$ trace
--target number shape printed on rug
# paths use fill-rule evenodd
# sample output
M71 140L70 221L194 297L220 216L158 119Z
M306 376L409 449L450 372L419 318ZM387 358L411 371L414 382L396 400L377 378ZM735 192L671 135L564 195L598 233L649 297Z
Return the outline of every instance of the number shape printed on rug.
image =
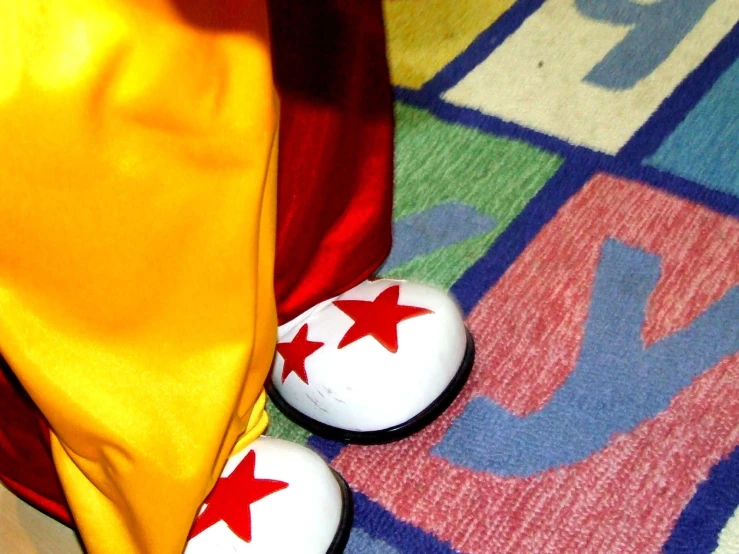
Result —
M554 135L568 142L611 154L617 153L684 79L697 68L739 20L739 4L734 0L663 0L658 2L611 0L547 0L534 12L484 60L441 96L455 106L471 109L548 134Z
M630 30L624 39L613 48L585 77L585 81L607 88L618 90L626 90L632 88L639 81L647 77L664 62L701 19L715 0L662 0L656 3L637 3L630 0L576 0L576 5L581 14L592 19L615 25L630 26Z
M580 356L575 369L544 408L525 417L514 415L487 398L479 397L472 400L433 452L453 463L475 470L485 470L503 476L527 476L556 467L575 463L604 448L614 433L628 431L667 408L672 398L695 378L713 367L722 359L739 351L739 287L732 288L687 327L645 348L641 334L648 300L659 279L659 257L611 239L604 243L598 268Z

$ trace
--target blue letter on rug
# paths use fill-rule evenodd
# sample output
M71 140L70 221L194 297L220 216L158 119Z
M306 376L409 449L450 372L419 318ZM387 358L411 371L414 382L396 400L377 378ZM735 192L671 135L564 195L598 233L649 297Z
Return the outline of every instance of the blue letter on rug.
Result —
M739 350L739 287L732 288L685 329L676 332L645 349L641 333L647 302L659 279L659 258L610 239L603 246L579 361L567 380L542 410L525 417L514 416L487 398L474 398L432 452L456 464L475 470L483 470L505 476L527 476L556 467L576 463L604 448L613 434L628 431L665 410L674 396L694 379Z
M473 207L463 203L454 202L437 205L421 212L404 217L395 222L393 226L393 247L385 263L379 270L380 275L418 257L432 253L440 249L489 232L495 227L496 223L493 218L480 213Z

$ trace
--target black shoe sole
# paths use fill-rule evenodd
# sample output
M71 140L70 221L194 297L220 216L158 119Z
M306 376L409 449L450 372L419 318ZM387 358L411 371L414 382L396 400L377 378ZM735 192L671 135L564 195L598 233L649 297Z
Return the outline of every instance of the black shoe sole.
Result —
M342 554L346 548L352 528L354 511L353 498L351 491L348 485L341 475L332 470L337 481L341 489L342 501L342 512L339 526L332 542L326 554Z
M266 386L269 397L283 414L298 425L319 436L329 439L347 443L362 444L384 444L405 438L419 431L431 423L448 408L466 383L474 363L475 353L475 346L471 333L466 330L467 344L465 354L459 369L453 379L439 397L428 407L406 422L386 429L374 431L353 431L339 428L322 423L303 414L288 404L274 387L269 378Z

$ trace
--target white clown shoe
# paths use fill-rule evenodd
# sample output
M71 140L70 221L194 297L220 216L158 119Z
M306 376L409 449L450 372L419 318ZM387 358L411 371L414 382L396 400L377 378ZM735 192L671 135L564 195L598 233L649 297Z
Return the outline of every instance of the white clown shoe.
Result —
M344 550L352 526L353 508L351 493L344 480L327 465L316 453L305 447L276 438L260 437L247 448L230 459L217 483L205 502L192 528L185 554L340 554Z
M451 404L468 377L474 358L474 345L456 302L445 292L425 285L404 281L381 279L364 282L343 294L316 306L279 328L277 349L271 375L268 381L268 392L275 404L291 419L314 433L331 439L367 444L387 442L405 437L419 430L432 421Z

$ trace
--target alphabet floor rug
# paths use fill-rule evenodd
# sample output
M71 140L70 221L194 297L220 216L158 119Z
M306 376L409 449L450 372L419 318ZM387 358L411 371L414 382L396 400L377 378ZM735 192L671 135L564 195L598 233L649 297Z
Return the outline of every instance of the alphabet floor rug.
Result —
M389 0L385 2L391 66L397 101L395 247L381 274L425 280L450 289L460 301L477 344L477 359L469 384L441 419L413 438L380 447L346 446L310 437L275 416L274 432L317 447L347 479L355 493L357 512L349 554L739 553L739 100L739 2L732 0Z

